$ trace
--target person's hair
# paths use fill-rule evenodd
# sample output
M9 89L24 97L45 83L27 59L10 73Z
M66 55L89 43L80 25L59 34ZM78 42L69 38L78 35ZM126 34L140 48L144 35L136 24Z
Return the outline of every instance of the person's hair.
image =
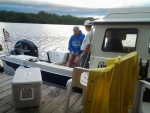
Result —
M107 30L109 31L105 31L108 32L111 36L115 36L115 34L116 36L115 31L113 31Z

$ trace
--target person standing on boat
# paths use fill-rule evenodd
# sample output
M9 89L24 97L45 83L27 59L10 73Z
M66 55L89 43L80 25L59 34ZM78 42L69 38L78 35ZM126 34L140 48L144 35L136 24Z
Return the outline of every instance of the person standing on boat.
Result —
M78 26L75 26L73 29L74 34L72 35L69 41L68 50L70 51L69 58L66 64L67 67L70 67L71 62L74 60L74 65L75 67L79 66L80 55L82 51L80 49L82 43L85 36L86 35L82 34L82 32L79 28Z
M90 59L90 46L92 38L92 31L91 33L92 26L92 22L90 20L86 20L84 23L85 28L87 32L86 36L85 37L81 46L82 53L80 57L80 67L89 68L89 63L88 63Z

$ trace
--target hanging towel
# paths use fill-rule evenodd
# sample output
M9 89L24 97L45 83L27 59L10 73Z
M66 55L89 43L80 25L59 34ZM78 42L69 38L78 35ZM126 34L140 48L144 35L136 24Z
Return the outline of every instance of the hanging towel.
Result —
M85 97L84 107L83 109L83 113L128 113L128 109L132 107L132 104L134 92L134 88L136 83L138 79L138 74L139 70L138 63L138 59L137 52L132 52L123 57L120 57L120 56L116 58L108 60L107 64L108 64L106 68L102 68L90 70L89 75L87 89Z
M133 99L135 86L138 80L139 74L139 68L138 57L137 52L134 52L130 53L123 57L121 61L120 65L117 65L121 72L120 74L121 78L120 76L121 94L121 112L119 113L128 113L128 109L131 109L133 103Z
M108 105L109 99L109 91L110 83L113 71L114 65L111 65L111 66L104 68L100 68L94 69L89 71L89 73L87 92L85 96L86 99L85 99L83 112L86 113L108 113L109 103Z

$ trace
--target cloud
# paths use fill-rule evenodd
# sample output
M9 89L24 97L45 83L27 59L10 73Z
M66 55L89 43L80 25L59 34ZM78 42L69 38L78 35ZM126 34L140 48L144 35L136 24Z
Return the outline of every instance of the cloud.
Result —
M150 7L150 3L149 0L91 0L93 1L85 0L47 0L0 0L0 10L11 10L19 12L29 12L36 13L40 11L45 11L49 13L54 13L62 15L70 14L70 15L83 17L88 16L92 16L105 15L107 11L107 8L122 7L141 7L145 6Z
M70 7L87 8L104 8L125 7L130 7L132 6L137 7L150 6L150 1L148 0L91 0L93 1L85 0L0 0L0 4L6 4L17 5L34 6L53 6L66 7Z
M82 17L93 16L93 17L97 16L96 17L100 14L104 14L108 11L106 10L102 10L102 8L99 12L99 9L85 9L79 8L63 7L46 7L42 6L38 7L34 6L29 6L13 5L7 5L3 4L5 5L0 5L0 10L14 11L19 12L27 12L38 13L40 11L44 11L49 13L53 13L61 15L70 15Z

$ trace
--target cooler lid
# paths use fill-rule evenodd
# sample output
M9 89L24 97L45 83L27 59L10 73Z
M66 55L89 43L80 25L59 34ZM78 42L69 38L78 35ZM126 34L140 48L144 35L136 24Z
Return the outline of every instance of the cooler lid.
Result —
M25 68L21 67L19 68L15 71L14 77L13 80L12 84L13 83L14 84L18 83L17 84L21 83L22 84L27 84L38 83L42 83L42 80L40 68Z

